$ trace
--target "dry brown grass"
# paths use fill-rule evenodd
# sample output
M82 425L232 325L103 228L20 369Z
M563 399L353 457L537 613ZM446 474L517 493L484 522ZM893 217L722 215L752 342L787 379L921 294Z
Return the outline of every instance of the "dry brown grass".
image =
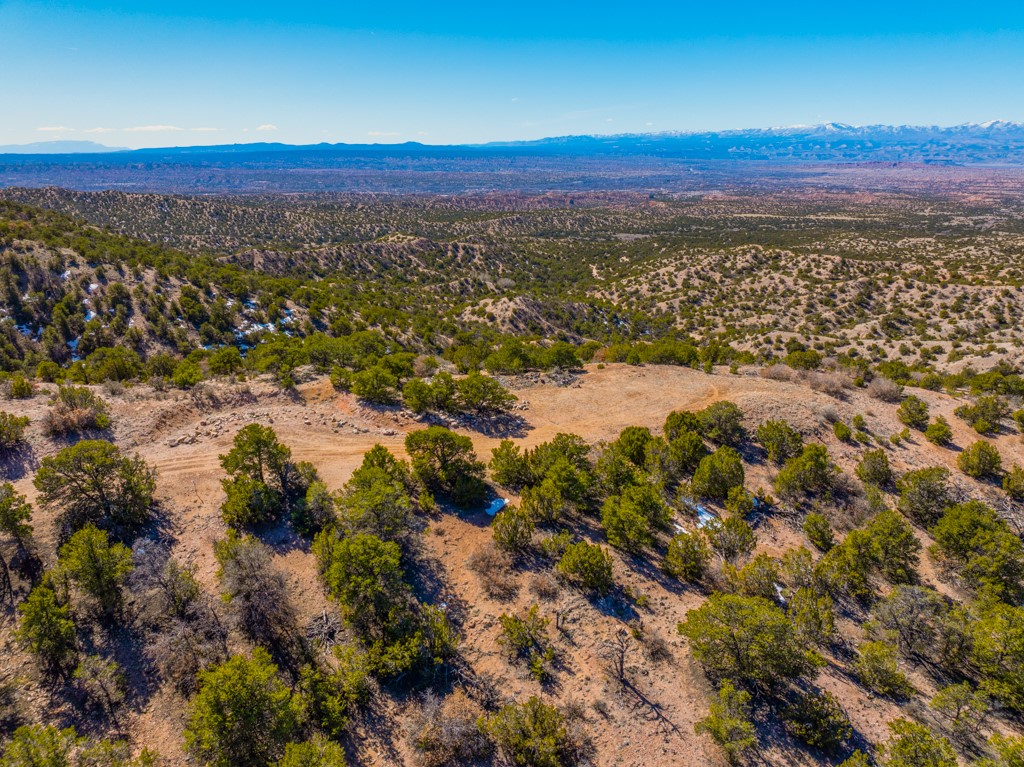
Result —
M777 363L761 369L758 374L763 378L778 381L790 381L794 378L795 372L792 368L780 363Z
M513 569L513 563L511 557L506 553L498 549L491 543L487 543L476 550L467 561L468 568L478 575L481 585L489 597L504 601L513 599L517 595L519 588L518 579Z
M484 710L459 687L445 698L440 698L432 692L425 694L419 708L410 718L408 728L412 748L417 763L423 767L449 767L471 764L489 755L492 749L490 741L478 726L477 722Z
M897 384L890 380L882 377L875 377L867 386L867 391L870 396L880 401L888 403L899 403L903 395L903 388Z

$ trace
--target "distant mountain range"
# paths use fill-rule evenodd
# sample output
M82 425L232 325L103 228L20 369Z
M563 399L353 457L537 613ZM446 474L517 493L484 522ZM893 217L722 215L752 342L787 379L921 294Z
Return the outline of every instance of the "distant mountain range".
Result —
M131 151L126 148L110 147L96 142L88 141L62 140L58 141L38 142L19 145L0 145L0 154L28 154L32 155L45 154L86 154L107 153L125 151Z
M654 155L683 159L748 159L802 161L891 161L970 164L985 163L1024 164L1024 122L992 121L945 127L934 126L882 125L854 126L840 123L739 130L606 135L574 135L523 141L503 141L469 145L428 145L412 142L401 144L328 144L296 145L277 143L261 143L124 150L86 141L54 141L15 146L0 146L0 154L41 155L118 154L123 161L132 156L147 155L168 159L185 155L220 155L294 153L379 153L396 154L429 153L480 153L499 152L585 155Z
M0 157L0 188L53 186L85 191L102 190L187 194L354 192L456 194L482 192L546 193L550 191L659 191L686 192L732 184L765 183L770 174L804 173L803 168L848 165L918 168L926 166L1004 167L1024 170L1024 124L998 121L949 127L821 125L707 132L572 136L473 145L375 144L330 144L298 145L263 143L122 150L85 142L50 142L1 150Z

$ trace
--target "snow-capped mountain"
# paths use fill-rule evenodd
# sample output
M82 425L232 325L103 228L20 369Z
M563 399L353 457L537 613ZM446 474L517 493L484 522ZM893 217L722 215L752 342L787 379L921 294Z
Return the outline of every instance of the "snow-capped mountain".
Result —
M982 123L968 123L952 126L873 125L859 126L836 122L766 128L712 131L552 137L534 141L490 143L485 148L515 148L554 152L628 154L644 153L699 159L750 159L804 161L976 163L1024 163L1024 123L994 120Z

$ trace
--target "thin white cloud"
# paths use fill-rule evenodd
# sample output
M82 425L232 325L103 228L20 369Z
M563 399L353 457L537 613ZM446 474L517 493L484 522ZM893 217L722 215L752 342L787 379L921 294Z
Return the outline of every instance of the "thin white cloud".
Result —
M84 133L94 134L115 132L117 129L106 127L97 127L93 128L84 130Z
M191 131L196 132L217 132L221 130L221 129L213 127L195 127L190 129Z
M256 130L263 131L277 131L277 126L273 124L262 124L257 127Z
M367 135L371 137L391 137L400 135L400 133L396 131L370 131Z
M63 126L43 126L37 128L37 131L42 132L72 132L77 129Z
M127 128L123 129L127 132L169 132L182 131L183 129L177 126L167 125L146 125Z

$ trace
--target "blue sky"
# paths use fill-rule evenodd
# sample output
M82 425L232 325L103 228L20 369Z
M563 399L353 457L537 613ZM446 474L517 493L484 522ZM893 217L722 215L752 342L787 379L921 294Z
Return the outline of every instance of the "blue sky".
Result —
M25 2L0 0L0 74L4 87L0 144L74 138L130 147L271 141L309 144L321 141L457 143L575 134L740 128L825 122L943 124L1000 119L1024 121L1024 4L947 4L939 2L781 3L590 2L438 3L375 2L363 3L168 1Z

